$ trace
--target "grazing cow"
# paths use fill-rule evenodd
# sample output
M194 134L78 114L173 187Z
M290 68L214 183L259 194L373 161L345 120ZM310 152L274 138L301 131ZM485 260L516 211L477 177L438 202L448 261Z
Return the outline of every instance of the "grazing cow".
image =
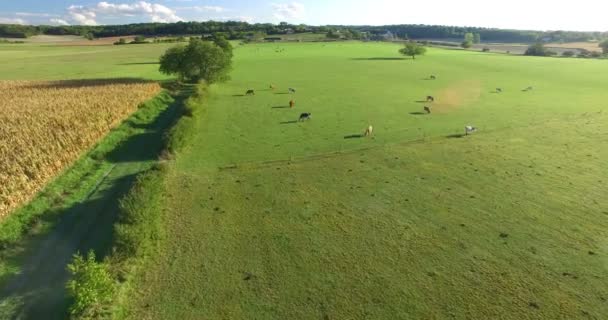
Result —
M296 93L296 90L293 88L289 88L288 91L289 89L289 93Z
M533 90L533 87L531 86L529 87L528 87L522 91L529 91Z
M373 133L373 126L371 125L369 125L366 129L364 133L364 136L371 136Z
M295 105L295 100L290 100L289 104L290 108L293 108Z
M255 95L255 93L253 89L249 89L248 91L247 89L246 95Z
M432 113L431 112L431 111L430 107L426 106L424 106L424 111L428 114Z
M469 135L469 134L477 131L477 128L472 126L465 126L465 135Z
M430 78L432 80L436 80L436 76L435 75L431 75Z
M303 121L312 119L311 118L311 113L301 113L301 114L298 121Z
M275 90L276 88L276 86L272 84L269 85L271 86L269 86L271 90Z
M434 100L435 100L433 96L427 96L426 99L427 102L434 102Z
M496 92L498 93L502 93L503 90L500 88L496 88Z

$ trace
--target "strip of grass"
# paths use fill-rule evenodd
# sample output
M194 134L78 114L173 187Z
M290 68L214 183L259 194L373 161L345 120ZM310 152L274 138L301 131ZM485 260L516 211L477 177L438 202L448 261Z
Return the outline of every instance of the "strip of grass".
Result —
M158 244L163 235L162 218L164 200L166 196L165 185L168 162L158 164L149 170L138 175L136 182L127 195L121 199L117 222L114 226L114 233L112 254L106 258L104 265L119 284L118 292L113 298L103 303L90 303L89 307L74 314L75 318L124 316L124 310L121 306L128 301L129 297L132 293L131 281L138 271L146 263L147 258L158 253ZM199 84L193 93L192 88L184 88L182 95L193 95L181 106L180 116L174 124L166 137L164 156L169 158L184 147L193 136L195 123L193 118L202 111L201 107L206 96L206 84ZM95 287L91 287L87 294L99 289ZM73 297L73 301L77 301L81 297Z

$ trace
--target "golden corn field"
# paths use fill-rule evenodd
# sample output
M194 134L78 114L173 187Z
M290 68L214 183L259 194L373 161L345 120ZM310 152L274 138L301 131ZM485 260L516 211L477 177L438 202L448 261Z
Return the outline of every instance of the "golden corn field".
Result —
M157 83L138 83L98 81L41 82L25 81L0 81L0 91L2 95L0 102L0 218L5 217L9 212L30 199L48 182L57 174L77 160L82 153L90 148L112 128L116 126L129 115L135 111L140 103L155 96L161 89Z

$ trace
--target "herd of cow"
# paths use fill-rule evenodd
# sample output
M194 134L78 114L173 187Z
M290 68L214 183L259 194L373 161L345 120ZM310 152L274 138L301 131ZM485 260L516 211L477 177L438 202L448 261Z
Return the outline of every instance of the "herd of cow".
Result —
M305 112L300 114L298 121L299 122L310 120L312 115L310 112ZM469 125L465 125L465 135L468 135L472 133L477 131L476 127ZM370 124L365 130L363 136L371 136L373 132L373 126ZM426 103L431 103L435 102L435 98L430 95L426 97ZM429 114L431 113L431 109L430 105L425 105L423 108L426 113ZM246 96L255 95L255 91L252 89L246 90ZM291 108L295 107L295 100L291 99L289 102L289 107ZM288 92L295 95L296 91L294 88L288 88ZM533 87L530 86L523 90L521 90L525 92L533 90ZM273 91L277 88L274 84L270 84L269 88ZM496 88L495 93L501 93L503 92L502 88ZM438 78L434 75L430 75L430 80L435 80Z

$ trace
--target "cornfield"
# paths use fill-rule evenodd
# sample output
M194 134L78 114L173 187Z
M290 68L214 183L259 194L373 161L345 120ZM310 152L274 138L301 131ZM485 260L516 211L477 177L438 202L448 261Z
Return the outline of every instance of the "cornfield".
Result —
M30 199L47 183L60 172L75 162L83 152L89 149L115 126L136 110L139 104L157 94L160 90L159 84L153 83L86 81L33 82L28 81L0 81L0 91L2 95L0 102L0 220L17 207Z

